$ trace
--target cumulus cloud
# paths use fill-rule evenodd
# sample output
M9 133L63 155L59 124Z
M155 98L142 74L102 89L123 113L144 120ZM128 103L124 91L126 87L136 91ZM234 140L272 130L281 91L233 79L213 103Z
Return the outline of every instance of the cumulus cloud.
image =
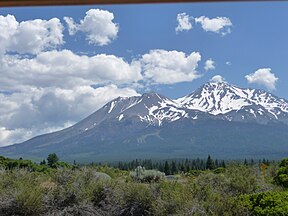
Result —
M226 17L218 17L210 19L210 18L204 16L200 16L202 17L195 18L195 23L200 23L202 27L206 32L210 31L211 32L222 34L223 36L231 32L231 29L232 23L230 19Z
M178 24L176 28L175 29L176 33L183 31L187 31L191 29L192 29L191 17L185 13L180 13L178 14L177 15L177 22Z
M275 86L278 79L278 77L277 77L271 72L271 68L262 68L255 71L255 72L245 76L245 77L248 82L249 83L253 83L265 86L268 90L275 90Z
M204 68L206 71L210 70L214 70L215 68L215 64L214 66L215 62L211 59L209 59L205 61L205 65Z
M64 43L63 36L63 26L58 18L53 18L49 20L45 20L37 19L33 20L25 21L19 23L14 16L10 15L5 16L0 16L0 30L1 28L0 37L0 53L10 52L8 51L16 52L20 54L37 54L44 50L52 49Z
M24 141L25 141L31 138L32 137L47 133L49 133L63 129L68 127L72 125L70 124L65 124L61 126L49 127L42 128L36 127L34 129L34 127L27 129L23 128L19 128L9 129L4 127L0 127L0 147L6 146Z
M114 14L106 10L94 9L90 9L90 10L86 12L86 15L83 20L81 20L79 24L75 23L72 17L64 17L64 19L68 26L68 30L70 35L74 35L78 31L82 32L86 34L86 38L90 44L98 45L101 46L109 44L113 40L117 38L117 33L118 35L119 28L118 24L117 24L113 22L114 16Z
M6 50L6 48L9 43L9 41L13 35L16 31L18 26L18 23L13 15L8 15L5 17L1 15L0 16L0 30L1 28L0 35L0 55L4 54Z
M175 29L176 33L183 31L188 31L192 29L193 28L192 23L193 19L196 24L199 23L204 31L208 32L208 31L220 34L224 36L229 33L231 33L232 22L229 18L225 17L207 18L209 17L202 16L194 18L190 16L185 13L180 13L178 14L177 15L177 26Z
M218 83L219 82L225 82L225 79L220 75L216 75L214 76L209 80L212 82Z
M68 31L69 35L76 35L74 34L78 31L78 27L76 23L75 23L73 18L69 17L65 17L63 18L66 23L68 27Z
M160 84L171 84L181 82L191 81L195 79L201 77L196 70L198 66L198 63L201 59L201 55L197 52L192 52L188 57L185 53L177 51L155 50L151 50L148 54L144 54L140 60L142 67L143 73L145 78L150 80L155 83Z
M0 85L9 89L11 88L15 88L15 86L28 85L40 87L56 86L64 88L69 88L78 85L107 84L111 82L119 84L122 84L135 82L141 79L141 69L139 64L137 61L129 63L119 57L112 55L101 54L89 57L85 55L78 55L69 50L55 51L55 50L41 53L34 58L19 58L16 56L7 56L3 57L0 71L4 78L0 80Z

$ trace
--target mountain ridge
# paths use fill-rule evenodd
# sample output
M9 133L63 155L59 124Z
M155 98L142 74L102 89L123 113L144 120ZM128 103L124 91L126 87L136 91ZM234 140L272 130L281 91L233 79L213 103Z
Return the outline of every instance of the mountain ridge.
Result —
M136 96L128 98L123 97L119 97L106 104L103 108L110 106L108 113L114 112L115 105L124 101L126 106L125 109L118 110L116 109L117 116L120 122L125 116L131 117L131 113L137 116L139 116L142 121L160 126L164 122L175 121L181 118L198 118L195 113L203 112L228 121L235 120L239 121L245 119L245 116L249 120L261 119L257 123L267 123L270 121L279 121L288 125L288 103L286 100L277 97L263 90L240 88L234 85L231 85L225 82L212 82L205 84L189 95L174 100L154 92L145 93L141 96ZM235 116L237 112L242 112L241 118ZM142 107L138 107L140 103Z

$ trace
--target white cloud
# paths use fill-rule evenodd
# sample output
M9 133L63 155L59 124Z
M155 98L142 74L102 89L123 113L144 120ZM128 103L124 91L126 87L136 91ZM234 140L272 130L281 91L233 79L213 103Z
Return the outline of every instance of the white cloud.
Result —
M176 28L175 29L176 33L183 31L187 31L192 29L192 23L190 22L191 18L190 16L185 13L180 13L178 14L177 15L177 22L178 24Z
M15 17L11 15L7 15L6 17L0 15L0 30L1 28L0 35L0 56L6 52L6 48L9 42L9 41L16 31L18 26L18 22L16 21Z
M0 127L0 140L7 140L7 139L11 134L11 132L4 127Z
M7 56L3 57L0 72L3 76L3 79L0 79L0 86L10 89L11 87L15 89L15 86L28 85L40 87L57 86L55 87L69 88L78 85L107 84L111 82L121 84L136 82L142 78L139 62L135 61L130 64L126 62L121 58L113 55L99 54L94 56L78 55L68 50L64 50L60 51L49 51L41 53L34 58L19 58L16 56Z
M68 26L68 30L70 35L74 35L77 31L82 31L80 32L86 33L86 38L90 44L92 44L101 46L109 44L113 40L117 38L117 33L118 35L119 28L118 24L114 23L113 21L114 17L113 13L110 12L106 10L94 9L90 9L90 10L86 12L86 15L83 20L81 20L79 24L76 24L72 18L68 17L64 17L64 19Z
M69 35L73 35L77 32L78 28L77 24L74 22L73 18L69 17L65 17L63 18L66 23L68 27L68 29Z
M48 133L63 129L72 125L68 124L65 124L65 125L57 127L50 127L42 128L40 129L39 127L37 128L23 129L25 128L8 129L4 127L0 128L0 147L6 146L24 141L25 141L31 138L32 137L46 133Z
M8 51L12 51L21 54L25 54L27 53L32 54L36 54L42 52L40 51L51 49L63 44L63 26L58 18L53 18L49 20L44 20L38 19L20 22L20 24L11 14L6 16L0 16L0 27L1 31L0 36L0 53L4 53Z
M226 65L231 66L233 64L229 61L225 62Z
M207 59L209 60L206 60L204 68L206 71L210 70L214 70L215 68L215 64L214 66L215 62L211 59Z
M200 23L204 31L205 29L206 33L208 31L222 34L223 36L231 32L230 26L231 28L232 24L232 23L230 19L226 17L218 17L210 19L210 18L204 16L200 16L202 17L195 18L195 22L198 23Z
M268 90L275 90L275 86L278 79L278 77L277 77L271 72L271 68L261 68L263 69L259 69L253 73L250 74L245 76L245 77L248 82L249 83L253 83L265 86Z
M145 78L155 83L162 84L171 84L180 82L191 81L195 79L201 77L196 70L198 66L198 63L201 59L201 55L197 52L192 52L190 55L186 56L185 53L177 51L155 50L151 50L148 54L144 54L140 60Z
M209 80L212 82L218 83L219 82L225 82L225 79L220 75L216 75L214 76Z

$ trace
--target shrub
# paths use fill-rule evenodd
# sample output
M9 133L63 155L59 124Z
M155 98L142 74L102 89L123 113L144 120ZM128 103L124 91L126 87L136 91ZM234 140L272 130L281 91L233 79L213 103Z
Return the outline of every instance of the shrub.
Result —
M97 172L100 172L105 173L110 176L110 177L114 179L118 177L122 177L127 175L130 172L122 170L105 165L103 166L97 166L96 168Z
M214 171L213 169L213 173L217 174L224 173L225 172L225 168L221 167L216 168Z
M154 182L158 182L162 179L164 178L165 174L159 171L155 170L145 170L145 168L140 166L138 166L135 170L130 172L130 176L131 176L133 180L140 182L149 182L147 183Z
M19 193L16 198L17 206L19 208L18 212L19 212L23 215L38 215L43 212L44 208L43 201L43 194L41 188L37 187L35 187L35 185L27 187L27 184L26 187L22 187L23 190Z
M39 186L43 176L41 174L31 173L24 169L19 170L10 170L2 173L0 179L0 215L39 215L44 211L43 194L43 189Z
M192 191L190 208L186 210L190 215L238 215L236 216L244 215L248 215L248 211L246 207L242 204L238 202L237 198L239 193L237 184L235 185L231 185L231 179L233 179L230 173L215 174L211 172L207 172L200 175L192 184L193 188ZM242 180L240 184L242 186Z
M271 215L287 216L288 214L288 192L275 192L269 191L271 192L267 192L249 195L245 195L241 198L243 203L246 205L253 214L253 215L262 216Z
M288 187L288 158L286 159L285 159L280 162L278 171L276 172L276 176L274 178L275 183L279 185L284 187Z
M186 206L187 208L192 197L192 191L189 185L187 184L180 183L175 181L161 181L156 189L154 189L154 193L158 192L158 198L154 204L156 215L172 215L177 214L181 215L181 212Z
M148 185L144 184L136 183L131 182L133 183L127 183L123 185L120 186L120 191L118 191L118 200L121 201L122 205L122 211L118 214L124 216L129 215L137 215L141 216L154 215L153 212L153 203L155 202L155 198L152 193Z
M17 204L15 200L15 196L3 194L1 194L0 199L0 215L3 216L17 215Z
M225 179L228 180L229 184L229 190L228 192L233 194L234 195L238 195L248 193L252 193L256 191L257 187L257 178L255 174L254 172L253 174L253 168L242 165L230 164L226 169L225 175Z

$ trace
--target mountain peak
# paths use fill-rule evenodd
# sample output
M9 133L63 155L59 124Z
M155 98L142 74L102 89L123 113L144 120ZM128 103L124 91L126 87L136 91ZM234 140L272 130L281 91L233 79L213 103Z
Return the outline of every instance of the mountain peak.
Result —
M211 81L209 82L208 82L201 86L200 89L204 89L203 88L212 90L213 89L221 89L226 88L232 86L234 86L224 81L219 82L215 82Z
M163 95L157 93L153 91L149 91L151 92L147 92L143 94L140 98L141 101L141 98L144 102L153 103L160 103L164 101L168 101L173 102L172 100Z
M160 95L157 93L153 91L149 91L151 92L146 92L142 94L143 99L144 98L147 97L148 98L153 97L151 98L156 97L161 98L165 96Z
M277 121L282 118L279 117L288 114L288 103L282 99L282 100L263 90L249 89L241 88L234 85L228 83L220 79L215 79L203 85L191 94L182 98L178 99L177 101L181 106L191 110L197 110L214 115L225 115L228 120L233 120L233 116L232 118L231 115L239 117L239 114L236 115L235 113L245 113L240 115L240 120L245 119L245 114L248 119L261 119L265 118L265 122L277 119Z

